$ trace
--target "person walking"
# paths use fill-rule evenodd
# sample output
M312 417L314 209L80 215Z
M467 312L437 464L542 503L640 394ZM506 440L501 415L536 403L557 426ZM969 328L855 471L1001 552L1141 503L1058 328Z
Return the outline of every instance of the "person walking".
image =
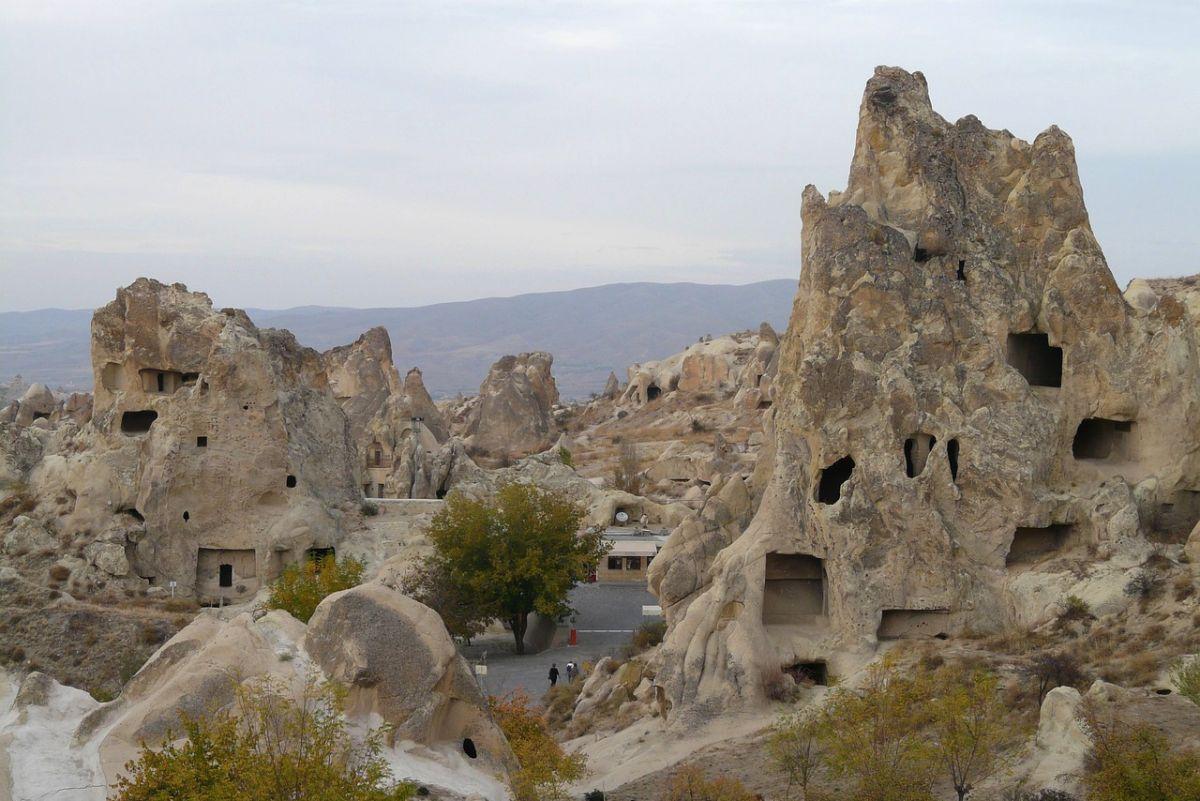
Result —
M556 684L559 677L559 671L555 663L552 663L548 676L551 687L553 688Z
M565 670L568 684L572 683L576 675L576 669L573 661L569 661L565 666Z

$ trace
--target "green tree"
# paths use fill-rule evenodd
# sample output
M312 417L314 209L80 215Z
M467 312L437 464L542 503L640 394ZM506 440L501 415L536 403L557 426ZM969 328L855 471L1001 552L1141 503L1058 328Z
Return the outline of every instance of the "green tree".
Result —
M364 565L355 559L344 559L339 561L330 555L318 560L306 559L301 563L289 565L272 586L267 604L268 608L284 610L300 621L307 623L321 601L330 594L356 586L361 582Z
M524 653L524 639L530 613L535 612L555 619L571 612L566 600L570 590L593 570L608 548L600 532L580 532L584 514L582 508L559 493L522 483L505 483L491 497L476 499L459 492L452 493L441 511L432 519L428 532L436 550L423 566L432 575L442 577L453 587L452 594L472 611L456 613L471 620L502 619L510 624L518 653Z
M394 782L382 753L382 732L375 729L358 742L350 737L342 710L344 690L311 677L296 698L281 681L265 679L238 686L232 708L197 717L182 716L183 741L169 742L157 751L144 745L139 757L125 765L125 775L118 780L112 801L380 801L405 801L415 793L412 784Z
M951 781L959 800L963 801L975 783L992 775L998 764L998 755L1012 740L1014 733L1010 724L1011 714L1004 701L996 675L983 671L967 672L960 668L949 668L938 672L934 678L936 695L928 706L936 758Z
M495 616L478 605L461 584L452 581L446 563L440 560L429 560L419 564L404 577L401 588L403 592L438 612L450 634L470 643L471 639L484 631L489 623Z
M894 672L886 661L868 668L865 684L860 689L836 688L822 713L817 731L829 774L852 782L854 801L931 801L937 753L920 731L929 722L926 709L929 698L928 688L922 683Z

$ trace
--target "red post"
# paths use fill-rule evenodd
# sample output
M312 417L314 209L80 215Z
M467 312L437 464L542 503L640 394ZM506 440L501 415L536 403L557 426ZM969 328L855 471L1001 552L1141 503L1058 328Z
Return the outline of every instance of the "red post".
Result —
M576 628L572 627L569 632L568 646L578 646L578 632Z

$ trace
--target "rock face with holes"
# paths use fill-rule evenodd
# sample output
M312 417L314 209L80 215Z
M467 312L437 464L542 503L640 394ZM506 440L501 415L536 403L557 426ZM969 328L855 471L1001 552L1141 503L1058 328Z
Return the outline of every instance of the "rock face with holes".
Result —
M474 405L466 427L466 444L468 452L486 466L501 466L515 459L545 450L557 440L559 431L552 414L553 407L558 403L559 395L551 370L553 358L548 352L534 352L503 357L494 364L480 387L478 402Z
M779 337L768 323L762 323L758 332L746 331L714 338L707 337L666 359L632 365L628 369L628 383L620 399L625 403L644 405L677 391L708 394L720 397L736 395L739 402L755 408L761 403L765 409L770 403L770 389Z
M93 315L92 356L96 384L91 422L57 428L29 477L30 488L40 504L34 514L50 523L84 555L87 565L127 584L176 584L176 591L208 601L249 598L289 562L304 558L307 549L334 547L342 533L341 517L355 507L358 495L346 418L331 394L320 355L299 345L289 332L256 328L243 311L214 309L207 295L141 278Z
M352 437L356 446L358 483L366 497L401 498L442 498L452 486L476 470L460 441L451 441L447 424L424 386L420 370L414 367L401 379L393 361L390 338L385 328L377 327L367 331L353 344L332 349L323 355L332 390L350 420Z
M1029 144L968 116L952 124L933 112L922 74L879 67L864 91L848 188L825 197L810 185L803 195L803 269L790 325L779 346L767 428L773 469L761 504L746 532L710 559L720 535L678 531L670 548L687 555L688 569L674 576L666 559L655 560L653 574L670 622L658 679L676 722L704 719L733 706L761 702L766 684L797 668L845 675L873 657L887 640L1038 623L1052 616L1064 590L1126 604L1110 574L1137 565L1149 550L1148 538L1180 544L1200 516L1200 387L1196 305L1174 285L1145 281L1121 295L1089 226L1070 138L1053 126ZM1055 571L1054 558L1070 554L1082 559L1083 576ZM1059 587L1031 604L1033 586Z

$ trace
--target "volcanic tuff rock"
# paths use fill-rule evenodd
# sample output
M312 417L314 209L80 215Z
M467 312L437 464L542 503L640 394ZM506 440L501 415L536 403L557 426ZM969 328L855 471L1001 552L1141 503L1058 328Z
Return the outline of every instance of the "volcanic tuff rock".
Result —
M256 328L242 311L214 309L206 295L140 278L94 315L92 327L92 353L95 376L94 409L89 423L60 425L45 444L43 456L28 474L29 489L39 505L34 515L53 525L88 556L90 564L108 573L121 566L113 547L128 557L130 588L176 581L178 593L232 600L250 597L288 562L304 558L307 548L334 546L342 533L339 507L351 508L358 496L346 419L329 390L320 354L300 347L288 332Z
M392 726L383 755L403 772L396 776L445 787L461 796L480 795L498 801L506 796L500 781L515 763L504 737L487 716L484 700L436 612L378 584L368 584L325 598L307 627L281 610L261 614L206 611L162 646L125 686L117 700L100 705L84 692L62 686L40 673L31 673L20 686L18 714L0 715L0 741L14 770L0 772L0 798L48 797L72 788L89 790L79 798L102 798L145 743L154 746L178 728L180 713L198 715L232 707L240 683L269 678L277 688L298 693L310 676L340 680L349 690L346 713L356 724ZM476 752L472 759L463 754L463 741L470 736ZM0 696L6 677L0 673Z
M494 364L480 387L478 402L472 409L465 431L468 453L492 467L546 449L557 439L558 431L551 412L559 399L558 390L551 372L553 357L544 351L503 357Z
M391 341L385 328L375 327L366 332L353 344L332 349L323 355L333 392L350 420L351 432L358 454L358 475L364 494L370 497L408 498L432 498L444 496L453 484L476 469L460 443L451 440L447 423L424 386L421 371L414 367L401 380L393 362Z
M673 580L664 600L670 624L658 677L676 722L706 718L730 707L760 702L783 667L824 662L830 672L844 676L873 657L886 640L1037 624L1054 615L1060 595L1038 606L1016 603L1030 581L1039 582L1048 557L1077 556L1084 568L1065 585L1115 606L1128 603L1103 560L1118 554L1117 573L1150 554L1146 534L1179 543L1200 515L1200 364L1195 310L1161 285L1146 284L1132 306L1117 288L1089 226L1070 138L1053 126L1029 144L968 117L951 124L933 112L922 74L880 67L865 87L848 189L825 198L810 185L803 195L803 267L792 319L780 346L767 429L772 434L773 472L754 521L694 582Z

